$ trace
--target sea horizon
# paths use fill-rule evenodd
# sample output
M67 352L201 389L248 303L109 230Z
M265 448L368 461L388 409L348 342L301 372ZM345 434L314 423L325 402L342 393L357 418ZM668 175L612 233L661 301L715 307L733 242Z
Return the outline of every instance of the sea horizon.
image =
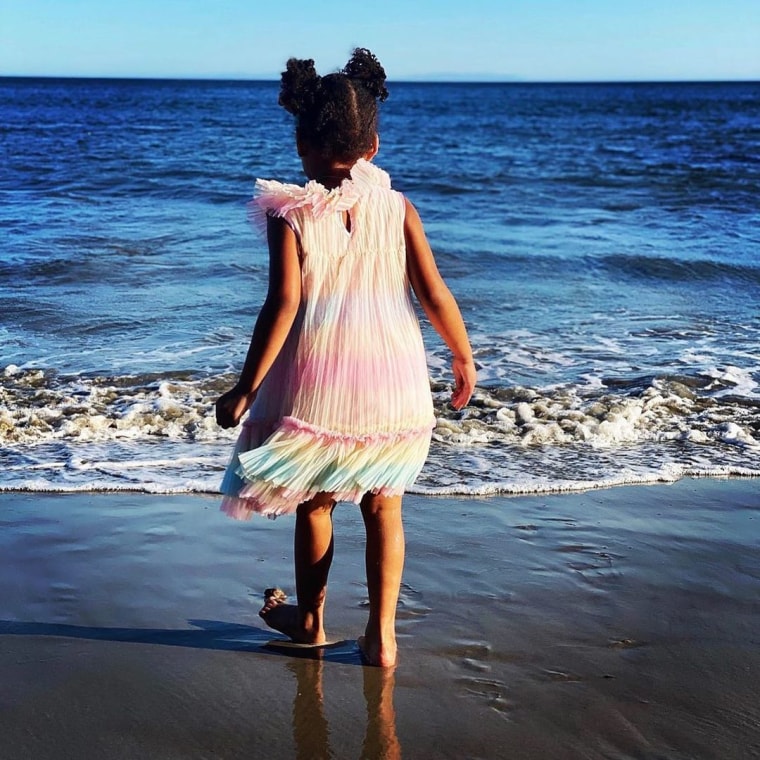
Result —
M483 74L474 76L449 74L445 75L416 76L396 79L392 77L388 79L389 85L445 85L450 84L503 85L669 85L760 84L760 78L674 79L670 78L590 79L547 80ZM265 75L220 75L198 76L168 75L146 75L44 74L0 74L0 80L46 80L61 81L78 80L95 82L100 81L148 82L229 83L280 83L280 73L273 73Z

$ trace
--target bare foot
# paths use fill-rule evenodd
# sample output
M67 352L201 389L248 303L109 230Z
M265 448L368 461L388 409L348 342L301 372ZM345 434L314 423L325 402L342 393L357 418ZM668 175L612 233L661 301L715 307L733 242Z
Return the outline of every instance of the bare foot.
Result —
M265 599L263 608L258 612L260 616L269 627L289 637L292 641L307 644L321 644L326 642L324 631L310 630L303 624L299 610L296 605L286 604L287 596L281 589L275 588L265 589L264 595Z
M381 667L389 668L396 666L397 656L397 651L395 641L389 645L382 645L366 635L358 638L357 642L364 664Z

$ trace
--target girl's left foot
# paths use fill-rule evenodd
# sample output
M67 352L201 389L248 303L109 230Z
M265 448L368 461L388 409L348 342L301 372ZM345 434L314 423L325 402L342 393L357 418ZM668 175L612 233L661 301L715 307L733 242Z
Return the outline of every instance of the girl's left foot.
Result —
M389 668L394 667L397 662L397 657L396 644L395 640L384 645L374 641L370 636L366 635L358 638L357 643L363 664L368 665Z
M265 589L264 596L264 605L259 612L260 616L269 627L289 637L292 641L307 644L321 644L326 642L326 637L324 631L308 629L303 623L299 609L296 605L286 604L287 596L280 588Z

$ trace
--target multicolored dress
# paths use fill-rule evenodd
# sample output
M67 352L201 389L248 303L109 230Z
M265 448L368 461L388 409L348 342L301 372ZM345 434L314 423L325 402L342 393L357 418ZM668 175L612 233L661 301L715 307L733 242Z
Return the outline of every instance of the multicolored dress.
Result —
M302 186L258 179L251 211L283 218L295 233L299 248L302 285L301 305L284 347L261 385L241 433L222 484L223 510L239 520L256 513L273 516L296 511L297 506L320 492L333 493L336 500L358 503L366 492L398 496L414 482L425 461L435 421L422 336L412 303L407 271L404 233L405 203L403 195L392 189L388 174L361 158L341 185L330 190L314 180Z

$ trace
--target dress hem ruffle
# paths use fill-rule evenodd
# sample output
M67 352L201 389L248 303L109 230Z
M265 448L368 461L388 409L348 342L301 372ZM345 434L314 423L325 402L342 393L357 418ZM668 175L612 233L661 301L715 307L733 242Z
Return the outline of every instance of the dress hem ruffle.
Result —
M287 500L287 504L276 506L261 503L257 498L244 498L232 495L223 495L220 510L232 518L238 520L250 520L254 514L272 519L283 515L294 514L300 504L308 501L322 491L316 488L313 493L296 494L286 489L282 489L279 494L281 498ZM399 489L386 487L376 489L344 491L336 493L331 492L336 503L344 502L359 505L363 497L368 493L385 497L402 496L405 492L406 488Z
M292 417L285 417L266 441L256 445L261 438L251 426L243 432L221 489L223 493L222 511L237 519L247 519L253 512L271 517L294 512L300 504L320 493L332 493L336 501L359 503L366 493L394 496L402 495L418 476L426 458L434 422L404 430L355 435L326 430ZM262 425L261 430L272 429L270 425Z

